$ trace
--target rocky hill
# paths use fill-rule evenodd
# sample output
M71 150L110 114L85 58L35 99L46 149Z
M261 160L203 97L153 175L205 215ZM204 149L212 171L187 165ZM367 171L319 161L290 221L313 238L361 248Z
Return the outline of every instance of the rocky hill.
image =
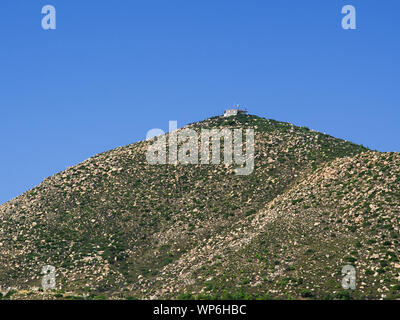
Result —
M186 126L198 131L202 128L255 128L255 168L249 176L234 175L235 165L187 165L177 164L149 165L145 157L150 141L143 141L100 154L44 180L39 186L0 206L0 285L5 298L18 299L36 298L61 299L85 298L146 299L258 298L375 299L400 297L399 227L400 201L400 155L396 153L380 153L306 128L249 115L240 115L229 118L215 117ZM45 264L56 267L56 290L41 292L42 268ZM344 265L354 265L356 272L356 290L344 290L341 285Z

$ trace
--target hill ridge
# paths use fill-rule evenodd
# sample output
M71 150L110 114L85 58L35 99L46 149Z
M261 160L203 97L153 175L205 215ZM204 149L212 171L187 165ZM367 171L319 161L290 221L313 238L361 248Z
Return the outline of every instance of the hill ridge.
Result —
M189 124L183 128L255 128L255 169L249 176L236 176L233 172L234 165L201 165L149 165L144 154L152 141L142 141L101 153L46 179L38 186L0 206L0 284L2 288L18 288L12 298L44 296L48 298L65 297L67 292L79 297L138 298L189 298L198 297L221 298L285 298L298 297L333 298L368 298L395 297L397 293L398 229L389 223L381 230L381 221L397 222L399 191L396 186L397 180L385 179L390 176L399 178L399 155L395 153L380 153L334 137L290 124L251 115L240 115L227 118L215 117ZM371 282L354 291L342 291L340 269L345 263L353 263L359 270L361 280ZM41 268L48 263L57 269L57 291L40 293ZM367 213L363 216L374 228L347 221L347 215L355 215L351 206ZM378 190L366 199L361 190L378 187L391 188L384 205ZM323 174L331 172L337 185L322 187ZM372 268L368 265L372 254L378 254L379 258ZM368 202L386 213L361 206ZM333 195L345 201L330 201ZM361 249L374 252L368 256ZM358 242L363 247L352 248ZM210 253L207 258L202 251Z

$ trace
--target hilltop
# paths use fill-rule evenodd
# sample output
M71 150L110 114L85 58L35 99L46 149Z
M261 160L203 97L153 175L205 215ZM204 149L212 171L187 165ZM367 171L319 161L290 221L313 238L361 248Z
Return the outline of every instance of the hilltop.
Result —
M149 165L144 155L151 141L143 141L102 153L44 180L39 186L0 206L0 286L9 298L117 298L157 299L162 298L305 298L332 299L347 298L362 299L395 298L400 296L399 227L400 197L400 155L396 153L381 153L307 128L250 115L239 115L230 117L214 117L186 126L196 130L204 128L255 128L255 168L249 176L234 175L234 165L184 165L180 164ZM44 265L53 265L57 271L57 291L40 293L41 270ZM354 265L357 272L357 290L344 291L341 286L341 269L346 264Z

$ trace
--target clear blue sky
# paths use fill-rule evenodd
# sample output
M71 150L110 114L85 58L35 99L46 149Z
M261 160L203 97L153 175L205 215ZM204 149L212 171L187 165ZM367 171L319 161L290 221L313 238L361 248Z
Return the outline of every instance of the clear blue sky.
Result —
M148 130L154 128L168 129L168 120L178 120L178 127L221 113L224 108L237 103L247 107L252 114L305 126L382 151L400 151L399 117L400 113L400 0L347 0L260 1L210 0L108 1L48 0L1 0L0 5L0 108L1 114L0 139L0 204L39 184L43 179L103 151L144 139ZM41 7L47 4L55 5L57 12L57 30L45 31L41 28ZM348 3L357 8L357 30L342 30L341 25L341 8Z

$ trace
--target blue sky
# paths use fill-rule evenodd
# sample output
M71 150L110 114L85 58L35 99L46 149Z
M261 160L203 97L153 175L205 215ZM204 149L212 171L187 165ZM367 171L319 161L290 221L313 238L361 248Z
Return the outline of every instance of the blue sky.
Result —
M154 128L168 129L168 120L178 120L178 127L219 114L229 105L242 104L252 114L305 126L382 151L399 151L400 79L400 1L354 0L343 1L329 0L280 1L188 0L153 1L1 0L0 5L0 105L1 118L0 135L0 204L39 184L45 178L103 151L144 139L148 130ZM57 30L44 31L41 27L41 8L48 3L57 9ZM357 30L341 29L341 8L348 4L355 6L357 13Z

